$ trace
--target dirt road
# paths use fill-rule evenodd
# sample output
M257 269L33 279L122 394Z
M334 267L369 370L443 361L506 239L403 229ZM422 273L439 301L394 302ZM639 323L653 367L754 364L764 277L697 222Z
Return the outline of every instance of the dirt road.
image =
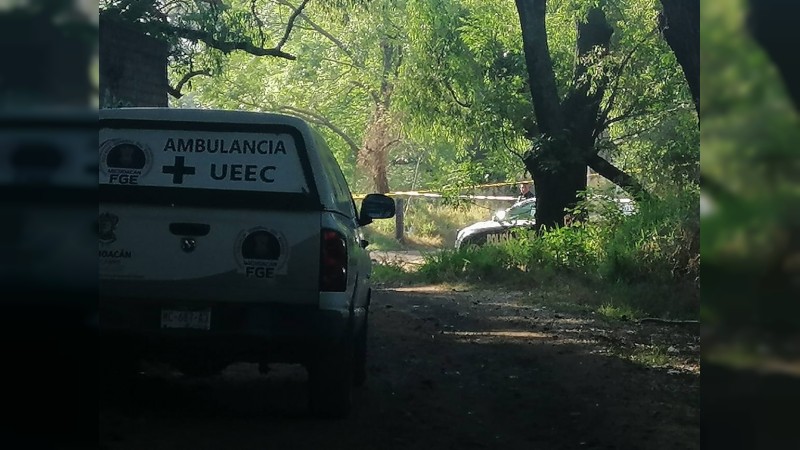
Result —
M372 251L370 252L372 260L377 263L384 264L391 264L404 266L408 265L413 266L421 265L424 261L424 257L420 251L412 250L408 250L406 251Z
M190 380L155 371L130 385L107 388L100 415L102 445L108 449L404 449L699 449L699 388L697 331L673 326L608 323L593 316L558 314L544 307L518 301L519 295L494 292L463 292L421 287L379 290L374 296L371 314L369 380L367 386L357 391L353 416L341 421L314 420L306 415L305 372L301 367L279 366L264 377L251 364L234 365L218 377ZM657 368L644 367L623 356L653 345L662 346L683 363Z

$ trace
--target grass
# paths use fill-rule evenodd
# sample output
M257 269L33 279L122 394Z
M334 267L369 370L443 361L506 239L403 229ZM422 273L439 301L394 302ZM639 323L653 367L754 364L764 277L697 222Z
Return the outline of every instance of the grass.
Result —
M365 237L370 242L370 250L430 250L453 247L458 230L475 222L486 220L490 217L492 211L498 208L473 204L458 208L445 207L438 204L438 200L411 200L405 212L404 242L398 242L395 238L395 219L377 220L365 228Z
M403 266L393 262L384 262L377 264L373 264L372 273L372 278L375 283L383 285L389 285L393 286L411 284L418 282L418 278L414 272L410 271Z
M617 320L629 320L641 316L641 313L633 309L628 305L617 306L612 304L606 303L597 308L597 313L608 319Z
M514 259L500 246L485 246L480 248L470 247L458 250L446 250L425 254L425 262L415 268L392 263L374 264L373 279L378 283L392 285L459 283L475 288L491 288L501 290L518 290L531 292L529 300L535 303L547 304L565 312L594 312L609 320L636 320L646 317L659 317L673 319L697 319L699 304L699 294L693 284L678 281L672 282L638 282L633 284L620 281L609 281L590 273L560 270L552 267L525 265Z
M674 365L679 359L675 358L667 352L667 350L662 346L653 345L651 346L644 346L638 347L627 357L633 362L647 367L658 368Z
M519 232L513 239L480 247L468 246L457 250L448 245L444 250L427 252L424 263L413 271L403 267L384 267L376 270L375 281L387 283L460 283L504 289L556 292L558 301L612 320L634 320L644 317L659 317L673 319L696 319L699 314L699 263L695 195L689 194L639 205L638 214L631 216L601 216L597 221L551 230L544 233ZM466 222L467 210L438 209L426 203L417 207L407 223L415 223L415 233L425 230L422 237L444 242L446 231L451 229L453 236L458 228L454 221ZM470 214L479 215L473 206ZM386 229L376 228L378 234Z

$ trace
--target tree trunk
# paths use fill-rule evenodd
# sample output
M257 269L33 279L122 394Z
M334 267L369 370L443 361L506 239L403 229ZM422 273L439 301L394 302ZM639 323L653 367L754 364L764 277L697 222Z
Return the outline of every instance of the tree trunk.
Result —
M375 186L377 192L383 194L390 192L389 184L388 180L386 160L386 152L381 152L382 159L381 163L377 164L374 169L373 178L373 182Z
M796 108L800 111L800 64L797 55L796 45L791 44L796 41L797 33L795 29L797 18L800 13L800 5L797 1L781 0L749 0L748 27L754 37L777 67L784 81L789 94L793 101Z
M539 228L552 228L565 225L566 209L574 207L577 199L577 192L586 189L587 177L587 165L580 163L574 164L561 164L558 171L553 171L531 158L525 160L526 167L532 176L536 194L536 223ZM568 149L560 149L556 148L555 151Z
M562 163L566 147L565 122L558 95L552 61L550 55L545 24L546 0L515 0L520 19L525 57L534 111L537 121L537 126L546 143L537 149L533 149L523 162L533 179L536 195L536 222L538 227L551 228L563 225L564 211L568 204L574 203L577 192L568 180L573 179L568 174L569 170Z
M364 142L359 154L358 161L359 166L365 170L369 175L372 181L375 191L379 193L386 193L390 191L389 187L387 171L388 149L392 143L390 118L386 108L382 105L378 105L375 110L371 121L367 128L364 139Z
M607 52L613 29L609 26L601 9L595 8L589 12L586 22L578 24L578 38L576 45L578 60L573 78L575 87L565 97L564 101L560 103L548 46L545 22L546 0L516 0L522 31L523 42L533 103L538 127L543 136L540 144L529 153L524 162L533 179L537 197L536 221L538 226L548 228L564 225L566 210L574 207L577 202L577 193L587 188L587 161L596 154L594 136L600 104L605 92L607 78L592 79L587 75L589 63L583 58L598 47Z
M638 200L643 200L649 198L649 194L638 181L627 173L614 166L597 154L589 162L589 166L599 174L623 189L634 198Z
M375 108L370 122L367 127L364 138L364 142L357 160L358 164L368 172L377 193L386 193L390 191L389 187L387 169L388 155L390 147L398 141L396 131L393 126L390 110L394 84L399 73L399 69L402 62L402 52L384 36L380 44L383 57L382 77L379 91L371 94L375 102Z
M552 134L560 132L564 127L564 120L559 101L552 61L550 55L545 24L546 0L515 0L520 19L525 57L534 110L539 131L544 134Z
M660 19L663 36L674 53L678 62L682 68L699 116L700 86L700 59L699 42L700 28L699 22L700 10L699 0L661 0L663 8L663 13Z

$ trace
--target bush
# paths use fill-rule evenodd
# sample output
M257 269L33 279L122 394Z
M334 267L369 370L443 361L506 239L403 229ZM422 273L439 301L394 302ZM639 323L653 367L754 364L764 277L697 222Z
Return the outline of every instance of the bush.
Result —
M425 262L420 268L418 273L426 281L434 282L447 281L501 281L507 279L511 276L524 272L521 262L503 247L490 245L483 247L468 246L457 250L443 250L439 252L425 255Z
M576 275L590 283L601 283L617 308L655 313L660 315L693 314L697 306L699 275L699 242L698 191L689 191L666 199L654 199L638 204L636 214L624 216L615 205L610 208L601 201L593 200L593 204L584 203L580 207L586 209L582 217L593 217L585 222L541 232L516 230L511 240L482 246L465 246L458 250L446 250L428 255L418 274L426 281L469 281L531 283L533 273L565 273Z
M395 220L378 220L364 228L366 239L371 242L370 250L404 250L408 249L425 250L453 247L458 229L478 221L487 219L491 212L491 208L475 205L462 205L458 208L442 206L439 201L426 199L412 199L405 213L405 243L400 243L394 239L395 233Z
M599 267L600 274L606 278L630 282L699 281L699 215L698 211L699 193L695 191L664 199L658 199L640 203L637 214L627 217L604 230L605 238L603 244L605 254Z

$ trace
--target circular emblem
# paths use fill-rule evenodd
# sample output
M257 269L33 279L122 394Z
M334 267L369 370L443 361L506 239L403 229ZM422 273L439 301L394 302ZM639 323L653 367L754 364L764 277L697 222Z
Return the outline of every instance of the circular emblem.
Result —
M100 149L100 171L106 177L104 181L110 184L137 184L138 177L147 174L152 166L152 153L148 147L138 142L120 139L111 139L102 143Z
M277 270L282 268L288 256L288 246L284 237L281 233L271 229L262 227L257 227L241 233L241 234L235 245L235 249L237 260L241 268L252 267L263 267Z

